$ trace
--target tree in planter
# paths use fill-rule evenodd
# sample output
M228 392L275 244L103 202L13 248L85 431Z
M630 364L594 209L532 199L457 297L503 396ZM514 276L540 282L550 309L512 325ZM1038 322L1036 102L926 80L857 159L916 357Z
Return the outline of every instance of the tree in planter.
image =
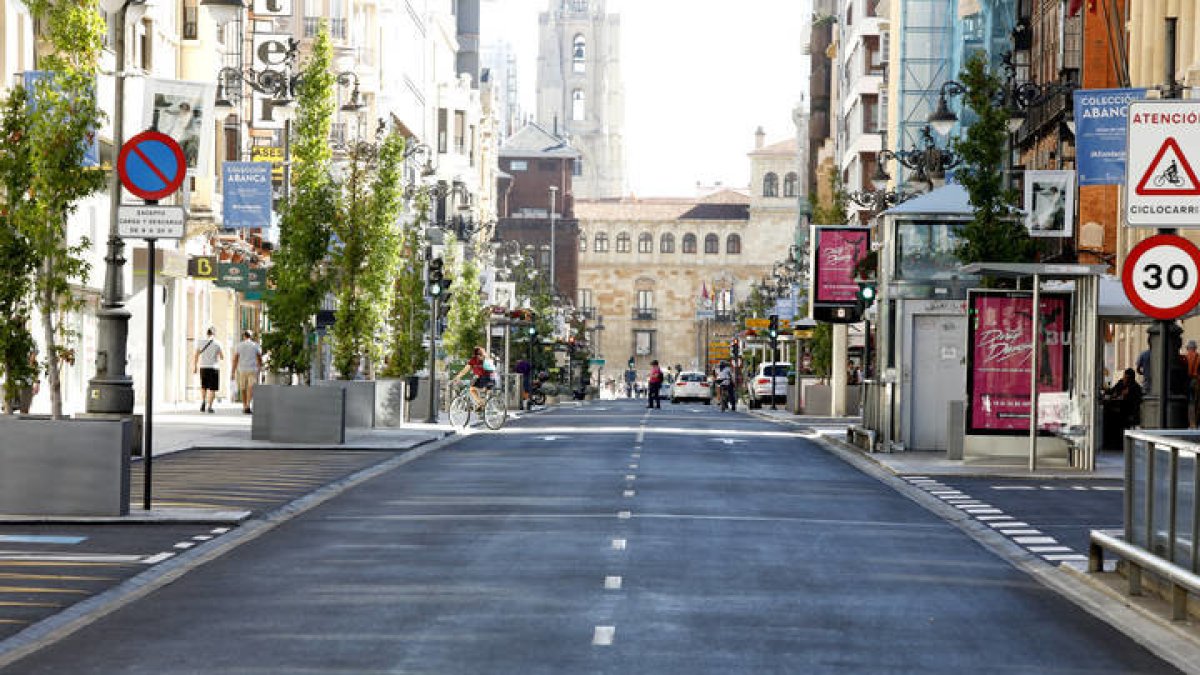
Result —
M416 218L402 225L400 233L400 248L401 254L393 285L388 322L389 327L387 364L383 372L385 377L403 377L413 375L427 364L427 351L424 346L424 328L429 315L429 308L425 298L425 287L419 253L421 241L421 231L429 219L430 204L428 194L422 191L417 194L415 206Z
M470 358L475 347L486 344L486 313L482 302L480 273L474 257L464 255L460 257L456 240L453 236L447 235L446 252L446 266L453 276L447 314L447 328L443 335L443 342L449 359L464 361ZM469 239L466 246L472 245Z
M332 222L339 217L337 186L332 177L332 154L329 143L335 107L333 87L336 77L331 73L332 51L327 26L322 22L310 55L300 74L297 89L298 108L292 145L292 198L282 211L279 248L273 253L269 279L274 292L265 300L272 327L261 340L273 370L299 374L308 373L311 356L308 334L311 319L318 311L329 285L324 263L328 255Z
M810 346L812 359L811 364L814 375L824 380L830 378L832 361L832 332L833 324L822 322L818 322L813 331L813 336Z
M81 305L72 292L72 284L85 281L90 267L84 256L91 246L86 237L73 242L68 237L67 220L82 199L103 189L106 175L98 168L84 166L86 151L102 117L96 98L96 80L107 27L91 4L64 0L26 0L25 4L36 22L43 27L42 37L51 49L40 60L40 68L45 74L32 88L22 141L28 144L28 186L23 198L11 194L8 220L27 244L36 264L33 286L46 348L44 367L51 397L52 414L55 419L62 417L61 364L74 362L73 332L65 327L67 317Z
M1017 192L1009 186L1005 175L1009 114L1004 106L995 103L1002 98L1004 84L1000 76L990 71L983 52L976 52L966 63L959 77L966 89L965 103L979 118L967 128L965 138L957 142L954 149L964 161L954 175L967 191L974 210L972 220L963 227L956 255L963 264L978 262L1031 262L1037 249L1016 212Z
M366 360L369 380L374 378L373 370L382 355L382 346L377 338L388 308L388 290L394 286L396 269L400 261L400 232L396 222L400 212L401 186L404 139L394 131L385 135L378 146L360 142L351 149L350 168L341 205L341 215L334 221L333 230L337 242L331 254L330 270L337 297L337 319L333 327L333 361L341 379L354 379Z
M0 372L6 384L0 394L4 402L18 398L22 389L32 386L37 376L37 366L28 358L36 349L29 322L32 312L32 278L37 262L30 242L17 228L14 214L28 194L31 179L27 90L20 86L12 88L0 109L0 136L6 143L5 152L0 153L0 315L6 318L0 322Z

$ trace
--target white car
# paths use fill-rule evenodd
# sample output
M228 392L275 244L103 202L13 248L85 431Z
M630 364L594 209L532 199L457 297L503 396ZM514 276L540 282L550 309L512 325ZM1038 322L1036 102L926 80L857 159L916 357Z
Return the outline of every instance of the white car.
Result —
M771 403L773 395L775 403L784 403L787 399L788 377L793 365L787 362L767 362L759 365L755 374L748 381L749 407L754 408L759 408L765 403Z
M677 377L673 385L670 398L672 403L676 404L683 400L694 400L709 405L713 397L712 386L704 373L692 371L684 371Z

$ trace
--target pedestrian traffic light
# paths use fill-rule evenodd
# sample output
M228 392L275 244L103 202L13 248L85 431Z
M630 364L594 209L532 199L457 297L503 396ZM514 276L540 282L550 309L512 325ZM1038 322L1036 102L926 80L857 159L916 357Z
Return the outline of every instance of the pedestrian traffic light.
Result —
M856 298L860 311L870 307L874 304L877 292L874 281L858 282L859 289L856 294Z
M772 342L778 338L779 320L778 315L773 314L769 316L768 336Z
M444 262L442 258L431 258L427 261L427 287L429 295L435 297L442 295L449 285L444 276Z
M635 357L631 356L628 361L628 368L632 369L635 365Z
M537 334L537 330L536 326L532 325L528 329L528 334L531 339L536 338Z

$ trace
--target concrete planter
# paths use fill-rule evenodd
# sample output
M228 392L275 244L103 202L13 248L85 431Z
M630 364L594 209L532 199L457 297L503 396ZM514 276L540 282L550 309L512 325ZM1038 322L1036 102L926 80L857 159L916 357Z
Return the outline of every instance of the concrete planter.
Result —
M375 424L377 385L377 381L349 380L318 380L313 382L314 386L342 388L346 391L345 406L345 424L347 428L373 428Z
M260 385L254 389L254 409L251 438L255 440L278 442L341 444L345 441L347 389L341 387L323 386L306 387L302 386Z
M374 398L374 427L401 427L407 418L409 403L406 399L406 394L409 390L408 378L403 379L381 379L374 382L375 387Z
M131 420L69 420L23 419L0 415L0 513L11 515L108 517L128 515L130 495L129 474L133 427Z

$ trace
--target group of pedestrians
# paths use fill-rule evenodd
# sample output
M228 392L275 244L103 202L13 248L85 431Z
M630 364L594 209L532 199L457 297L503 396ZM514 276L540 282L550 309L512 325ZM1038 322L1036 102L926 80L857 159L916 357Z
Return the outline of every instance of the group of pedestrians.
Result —
M242 404L244 414L252 414L251 403L254 389L263 365L261 347L254 341L252 332L247 330L242 333L242 340L234 347L231 366L231 378L235 391L235 396ZM220 364L224 357L223 350L212 327L206 331L206 339L196 350L193 360L193 372L199 374L201 390L201 412L214 413L214 402L221 385Z

